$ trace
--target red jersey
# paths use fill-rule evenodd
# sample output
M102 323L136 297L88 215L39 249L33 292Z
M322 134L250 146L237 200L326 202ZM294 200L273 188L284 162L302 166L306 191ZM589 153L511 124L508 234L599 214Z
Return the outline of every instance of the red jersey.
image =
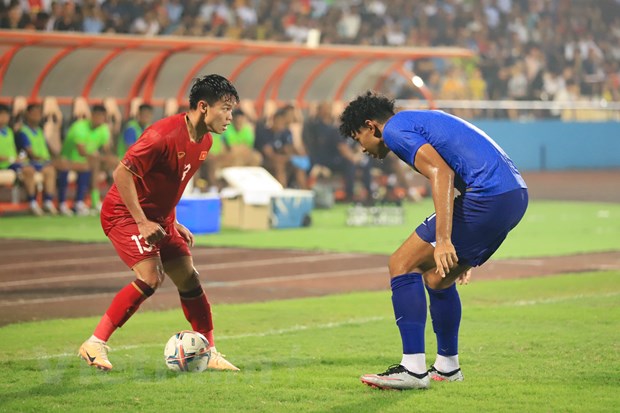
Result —
M205 159L212 145L212 135L206 134L199 144L190 140L184 113L162 119L146 129L136 143L129 147L122 162L133 174L139 202L147 218L158 223L168 224L174 221L174 210L182 195L187 184ZM132 217L121 198L115 183L110 189L103 202L101 215L104 232L107 232L117 219Z

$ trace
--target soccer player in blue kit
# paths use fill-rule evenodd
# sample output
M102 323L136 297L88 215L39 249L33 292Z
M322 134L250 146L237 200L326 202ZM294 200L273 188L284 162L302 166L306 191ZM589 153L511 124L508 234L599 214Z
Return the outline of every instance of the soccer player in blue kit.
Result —
M382 159L391 151L406 163L430 180L435 210L391 256L389 262L393 307L403 346L403 355L400 363L392 365L384 373L363 375L360 380L366 385L383 389L427 389L431 379L439 381L462 381L463 377L458 360L458 335L461 316L461 304L455 282L467 283L472 267L480 266L489 259L524 215L528 202L527 186L513 163L503 150L485 133L470 123L442 111L428 110L404 111L395 114L394 101L369 91L353 100L342 113L340 131L358 142L370 156ZM424 333L427 316L425 286L429 297L431 318L437 341L437 358L429 370L426 366Z

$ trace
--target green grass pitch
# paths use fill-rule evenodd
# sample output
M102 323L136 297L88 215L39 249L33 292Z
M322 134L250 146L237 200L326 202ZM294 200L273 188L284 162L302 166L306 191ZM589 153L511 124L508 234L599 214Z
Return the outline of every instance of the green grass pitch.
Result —
M389 291L234 305L218 305L214 310L218 348L244 370L239 373L206 372L201 374L177 374L167 371L163 361L163 345L173 333L187 327L181 311L140 312L112 338L110 357L116 369L104 374L86 366L76 355L78 344L90 333L98 318L69 319L15 324L0 328L0 411L155 411L193 410L215 412L246 411L275 412L389 412L422 411L497 412L618 412L620 379L620 271L606 271L517 280L475 282L460 288L463 304L460 355L465 381L461 383L433 383L430 390L406 392L377 391L359 384L360 374L378 372L400 360L400 341L393 317ZM522 257L620 249L620 204L533 202L524 220L498 253L500 257ZM340 210L315 211L315 227L306 229L249 233L230 231L199 237L199 244L245 246L282 247L389 253L432 208L430 202L408 206L407 228L346 228ZM104 240L95 218L51 219L1 218L0 237ZM427 327L427 363L434 361L435 340L429 320ZM68 221L75 229L67 235Z

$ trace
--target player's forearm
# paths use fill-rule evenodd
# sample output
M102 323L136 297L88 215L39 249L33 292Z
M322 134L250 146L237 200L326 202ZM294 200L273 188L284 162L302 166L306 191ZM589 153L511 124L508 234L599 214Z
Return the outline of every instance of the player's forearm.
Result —
M437 170L435 174L431 177L432 195L436 213L436 242L443 242L451 239L454 198L454 172L450 169L444 170Z
M146 221L147 219L139 203L137 192L133 178L133 174L123 165L121 164L114 170L113 177L121 198L130 213L137 224L139 224Z
M86 157L89 155L87 151L85 146L81 144L77 144L79 145L76 145L77 150L80 156L85 157Z

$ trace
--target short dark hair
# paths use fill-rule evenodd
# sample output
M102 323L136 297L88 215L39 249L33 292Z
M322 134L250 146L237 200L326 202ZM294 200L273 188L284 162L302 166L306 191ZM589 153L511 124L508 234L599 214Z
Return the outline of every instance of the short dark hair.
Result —
M26 112L30 112L32 110L36 108L42 109L42 104L37 102L32 103L28 104L26 108Z
M204 99L210 106L221 100L234 100L236 104L240 100L237 90L229 80L222 76L215 74L210 74L202 77L194 79L189 96L190 109L196 109L199 101Z
M245 116L245 114L243 110L239 108L235 108L232 113L232 116L235 117L241 116Z
M4 104L0 104L0 112L5 112L10 113L10 109L8 105Z
M107 112L107 111L104 105L100 104L98 104L93 106L91 112L93 113L97 112L106 114Z
M348 137L353 137L355 133L359 131L364 125L366 120L375 120L381 122L386 121L395 114L394 101L384 96L368 90L365 94L359 96L354 100L350 102L341 115L339 119L341 123L339 129L341 134Z
M139 112L144 110L148 110L152 111L153 110L153 106L152 105L147 103L144 103L140 105L138 109Z

